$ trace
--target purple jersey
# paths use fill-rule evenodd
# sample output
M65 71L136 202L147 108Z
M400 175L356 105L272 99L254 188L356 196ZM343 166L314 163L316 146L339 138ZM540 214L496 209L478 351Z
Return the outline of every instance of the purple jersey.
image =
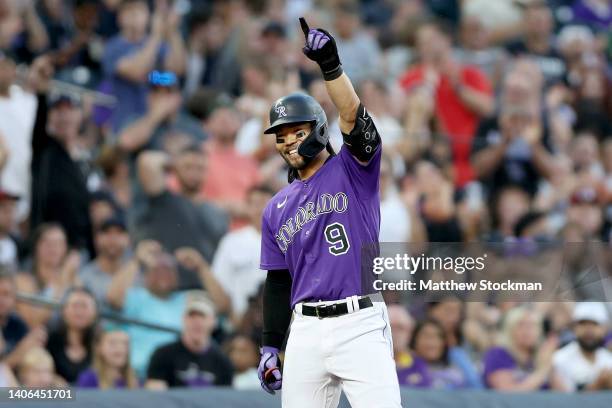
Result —
M362 288L361 265L362 247L378 242L380 219L379 179L381 155L381 145L367 165L360 164L344 145L338 155L330 158L316 173L306 180L295 180L275 195L264 210L262 224L261 269L268 270L288 269L292 277L291 307L302 301L337 300L350 296L372 293L372 288Z

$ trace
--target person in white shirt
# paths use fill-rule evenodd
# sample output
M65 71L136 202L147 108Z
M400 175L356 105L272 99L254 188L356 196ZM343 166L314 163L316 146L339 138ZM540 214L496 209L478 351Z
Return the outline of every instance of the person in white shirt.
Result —
M32 152L31 147L31 138L37 104L36 96L15 84L16 76L15 63L11 58L0 51L0 118L10 118L10 120L0 120L0 141L8 153L5 164L0 175L0 184L4 189L20 197L17 207L16 217L18 221L22 221L29 215L30 191L30 165Z
M222 238L215 254L212 266L213 273L225 291L230 296L232 310L231 317L232 323L237 324L248 306L248 300L250 296L257 292L258 288L265 279L266 273L259 269L261 234L261 219L263 211L267 203L275 193L266 187L256 186L249 191L247 198L247 203L249 222L247 226L230 232Z
M603 303L595 302L582 302L576 304L573 315L573 329L576 339L564 347L556 351L553 356L553 369L560 379L563 387L561 391L571 392L576 391L591 391L612 389L612 352L604 348L604 340L609 322L607 311Z

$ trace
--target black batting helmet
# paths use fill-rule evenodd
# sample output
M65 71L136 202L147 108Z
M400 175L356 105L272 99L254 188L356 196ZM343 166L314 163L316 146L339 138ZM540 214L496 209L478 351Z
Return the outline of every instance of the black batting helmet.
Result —
M306 94L297 92L283 97L277 100L272 106L269 114L270 126L263 132L267 134L275 134L281 126L303 123L311 123L312 127L311 132L300 145L297 152L307 160L314 158L321 151L329 145L329 137L326 114L319 103L313 98Z

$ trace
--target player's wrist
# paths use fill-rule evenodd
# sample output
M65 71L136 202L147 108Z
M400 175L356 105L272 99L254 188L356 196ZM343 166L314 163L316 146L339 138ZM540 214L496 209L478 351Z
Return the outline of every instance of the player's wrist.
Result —
M343 71L341 63L340 63L338 59L338 65L330 64L330 66L326 67L320 65L321 70L325 81L331 81L336 79L342 75Z
M262 346L260 349L261 356L267 353L274 354L279 354L280 350L279 348L272 346Z

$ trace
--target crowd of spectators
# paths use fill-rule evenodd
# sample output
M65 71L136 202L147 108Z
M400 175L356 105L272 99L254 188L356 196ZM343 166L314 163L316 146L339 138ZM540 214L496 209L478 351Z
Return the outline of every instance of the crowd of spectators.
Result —
M221 385L244 389L259 388L256 370L262 321L261 286L266 272L259 270L260 216L268 200L287 183L287 167L263 132L271 102L290 91L303 90L315 97L326 111L335 151L342 143L335 110L316 66L303 56L297 16L306 15L311 26L327 28L334 34L343 65L382 135L384 157L381 170L381 242L503 242L511 240L611 243L612 233L612 4L607 0L256 0L0 0L0 385L159 389ZM609 311L605 303L466 303L450 298L428 303L417 312L398 302L389 305L398 377L403 386L443 389L488 388L505 391L612 389L612 341ZM55 310L23 301L27 296L59 303Z

